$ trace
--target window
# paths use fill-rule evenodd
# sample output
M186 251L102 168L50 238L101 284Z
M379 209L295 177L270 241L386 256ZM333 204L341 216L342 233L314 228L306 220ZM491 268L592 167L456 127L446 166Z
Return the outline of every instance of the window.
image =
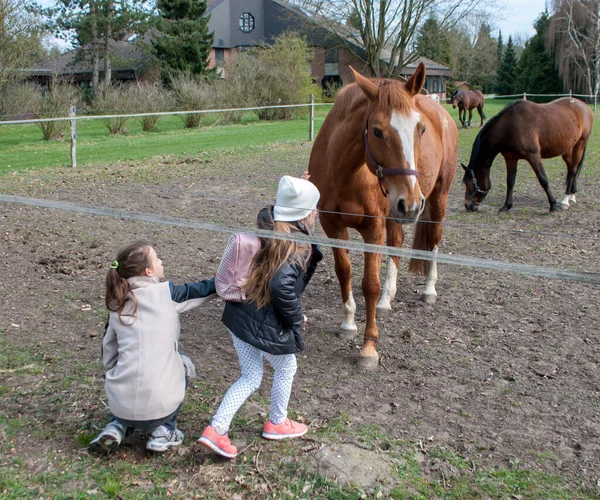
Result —
M222 65L224 62L224 52L225 52L223 48L215 48L215 65Z
M249 33L253 30L255 26L254 17L251 13L245 12L240 16L239 21L239 27L241 31L245 33Z
M327 48L325 51L325 63L338 63L338 50L337 46L332 48Z

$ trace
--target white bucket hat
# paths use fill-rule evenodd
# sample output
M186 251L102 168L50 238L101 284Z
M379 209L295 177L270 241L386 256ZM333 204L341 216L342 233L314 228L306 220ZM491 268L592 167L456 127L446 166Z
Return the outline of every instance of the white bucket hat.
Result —
M289 176L283 176L280 180L277 193L275 205L273 211L274 221L281 221L288 222L299 221L307 217L317 205L320 197L320 193L314 184L306 180Z

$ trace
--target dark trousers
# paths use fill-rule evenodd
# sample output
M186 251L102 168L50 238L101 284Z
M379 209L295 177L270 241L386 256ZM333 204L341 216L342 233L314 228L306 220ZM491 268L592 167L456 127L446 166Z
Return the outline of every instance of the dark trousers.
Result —
M144 421L136 421L123 419L116 417L113 414L111 421L116 421L122 424L126 429L125 437L129 436L137 429L144 431L152 431L161 425L165 426L168 430L172 431L176 429L176 419L181 410L182 406L181 404L173 413L165 417L159 419Z

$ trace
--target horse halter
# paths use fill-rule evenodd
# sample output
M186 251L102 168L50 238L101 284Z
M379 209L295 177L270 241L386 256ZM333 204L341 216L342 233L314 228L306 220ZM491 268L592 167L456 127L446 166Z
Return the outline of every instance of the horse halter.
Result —
M474 172L474 168L469 168L468 170L471 174L474 189L472 193L469 197L470 201L475 203L474 198L477 194L481 194L482 196L481 202L485 200L486 197L489 192L489 188L488 190L483 190L479 188Z
M416 170L410 169L395 169L385 168L376 161L370 149L368 141L368 121L365 121L364 138L364 145L367 156L367 160L368 166L373 165L379 184L382 193L385 197L389 197L382 183L384 176L405 175L413 175L418 178L419 174Z

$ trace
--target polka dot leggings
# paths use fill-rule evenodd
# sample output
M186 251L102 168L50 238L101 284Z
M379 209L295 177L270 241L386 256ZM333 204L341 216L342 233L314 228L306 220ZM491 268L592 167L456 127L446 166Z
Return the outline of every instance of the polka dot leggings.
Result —
M293 378L297 369L296 358L294 354L280 355L275 355L264 352L239 339L232 334L233 343L238 355L241 372L241 376L228 390L215 415L211 424L219 434L226 434L234 416L245 401L261 384L263 373L263 357L270 363L274 370L274 378L271 393L271 403L270 420L276 425L282 423L287 417L287 408L292 388Z

